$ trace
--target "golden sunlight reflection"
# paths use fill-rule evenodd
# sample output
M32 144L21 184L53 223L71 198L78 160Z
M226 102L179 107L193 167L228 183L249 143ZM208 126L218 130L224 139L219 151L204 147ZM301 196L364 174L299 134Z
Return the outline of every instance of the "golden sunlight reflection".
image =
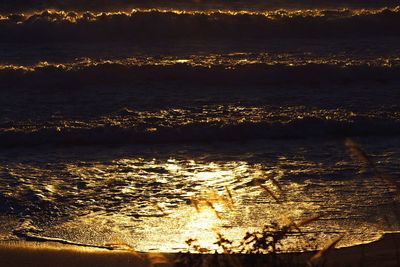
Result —
M209 249L216 249L215 245L211 241L215 239L215 233L220 232L220 220L213 209L209 207L206 207L199 210L199 212L193 213L185 226L184 235L190 238L197 240L201 247ZM223 208L219 205L220 211Z
M68 179L51 178L51 183L42 177L59 177L63 175L54 175L43 169L20 165L16 167L14 176L25 183L12 193L17 198L28 196L37 198L47 203L55 200L63 189L64 202L73 218L50 230L50 236L59 236L72 241L105 245L118 241L116 245L126 244L140 251L158 250L167 252L187 250L185 241L189 239L197 239L200 246L206 249L214 249L217 232L238 243L247 231L255 231L266 225L276 222L280 224L303 221L308 218L321 215L321 219L300 227L307 237L316 239L317 245L345 230L351 232L341 241L341 245L349 245L374 240L382 233L382 225L372 225L359 220L355 211L360 214L367 211L369 206L381 201L381 192L387 192L387 184L380 185L375 181L365 181L361 188L358 181L305 179L297 182L293 177L290 181L287 177L305 176L312 177L326 170L327 167L310 160L280 156L277 162L251 163L245 160L220 160L201 155L188 158L172 157L162 158L122 157L108 161L70 162L62 172L68 174ZM283 244L285 250L295 250L302 246L301 242L309 243L307 239L299 239L300 235L296 234L287 239L287 243ZM39 184L27 183L25 176L41 177ZM339 188L347 188L347 192L357 192L343 197ZM360 190L367 190L368 194L359 194ZM363 203L364 207L359 207L359 203Z

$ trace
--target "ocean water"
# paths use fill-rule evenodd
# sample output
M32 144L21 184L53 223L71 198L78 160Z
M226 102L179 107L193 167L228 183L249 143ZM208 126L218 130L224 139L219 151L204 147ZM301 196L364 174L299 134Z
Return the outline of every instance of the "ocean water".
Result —
M399 205L399 194L392 180L400 182L400 9L397 1L364 1L321 1L318 5L311 1L252 2L197 1L182 3L178 1L128 2L65 1L61 4L50 4L45 1L15 1L0 8L0 240L15 240L24 237L55 238L92 245L128 244L140 251L184 251L188 238L198 238L204 247L212 248L216 231L234 240L271 222L283 224L319 215L319 219L303 228L303 234L290 235L282 250L298 250L317 247L344 233L341 246L373 241L386 232L400 230L395 210ZM373 164L366 165L357 161L344 145L347 138L356 141ZM196 207L200 198L210 200ZM231 193L232 201L224 202Z

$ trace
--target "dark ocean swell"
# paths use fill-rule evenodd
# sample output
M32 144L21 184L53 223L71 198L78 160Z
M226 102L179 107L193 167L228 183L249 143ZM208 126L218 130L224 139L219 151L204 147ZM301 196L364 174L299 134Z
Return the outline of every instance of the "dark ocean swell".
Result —
M45 11L31 15L13 14L3 16L0 22L0 33L3 42L130 42L155 42L161 40L211 40L230 41L251 40L264 41L273 38L329 38L344 37L349 38L371 36L400 36L400 11L398 7L393 9L369 10L308 10L297 12L284 10L266 13L248 12L241 13L223 12L188 12L153 10L137 10L130 13L87 13Z
M341 138L358 136L362 137L369 136L398 136L400 132L400 121L396 120L369 118L359 118L352 121L342 121L308 117L310 118L296 119L289 122L251 122L232 124L215 124L197 123L172 127L164 127L148 128L139 126L135 127L102 126L89 128L46 128L27 131L14 129L0 132L0 147L18 147L52 145L61 146L121 145L138 144L180 143L234 141L249 141L257 139L296 139L319 138Z
M323 64L313 64L294 66L279 64L275 65L261 64L253 64L232 66L228 67L219 65L209 66L193 66L189 64L157 65L127 65L115 63L105 63L69 69L64 67L50 66L39 67L29 70L22 68L3 68L0 72L0 88L7 91L8 88L23 87L42 89L66 88L70 90L90 86L126 85L138 83L164 82L200 85L224 85L239 86L262 85L291 85L306 86L324 84L350 84L354 83L363 84L387 84L398 83L400 79L400 66L371 66L365 65L347 66Z

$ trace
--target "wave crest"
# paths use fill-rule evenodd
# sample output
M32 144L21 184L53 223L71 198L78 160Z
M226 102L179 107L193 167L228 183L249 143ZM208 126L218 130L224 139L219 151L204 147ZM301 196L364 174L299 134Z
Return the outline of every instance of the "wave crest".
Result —
M114 126L87 128L48 128L32 131L6 131L0 132L0 147L55 145L77 146L108 145L149 144L187 142L208 142L231 141L248 141L256 139L282 139L327 138L343 138L351 136L398 136L400 132L400 121L369 118L360 118L353 121L343 121L314 118L302 118L285 123L279 122L262 122L231 124L224 125L196 124L183 125L178 127L140 128L130 128Z
M94 11L98 10L102 11L109 10L126 10L134 7L149 8L178 8L202 10L213 9L221 9L225 8L238 10L249 9L255 10L266 9L289 8L320 8L327 7L331 8L344 7L373 8L379 8L398 5L398 1L394 0L382 0L378 1L374 0L317 0L271 0L267 1L263 0L254 0L250 1L236 0L155 0L150 1L146 0L65 0L61 1L53 0L3 0L0 6L0 12L22 12L35 10L48 9L81 10L81 11L90 10Z
M89 12L83 13L56 11L47 11L27 16L16 14L3 16L0 22L0 34L4 37L2 42L59 42L63 41L76 42L121 41L139 41L150 42L163 39L206 40L244 40L248 39L267 40L271 38L281 38L285 37L296 38L316 37L320 38L370 36L400 36L400 8L391 9L371 10L322 10L255 12L198 12L151 10L135 10L129 13L93 13Z

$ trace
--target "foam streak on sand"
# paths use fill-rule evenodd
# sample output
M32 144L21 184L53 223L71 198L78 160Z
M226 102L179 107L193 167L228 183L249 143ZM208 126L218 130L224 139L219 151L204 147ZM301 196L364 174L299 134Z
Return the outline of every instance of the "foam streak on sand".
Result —
M172 266L177 258L182 258L182 255L174 254L144 253L137 253L131 250L116 250L112 251L108 250L93 248L86 248L48 243L4 242L0 244L0 262L1 266L16 267L28 266L33 267L78 267L83 266L87 267L94 266L98 267L107 266L121 267L126 266ZM379 240L375 242L346 248L334 249L324 256L325 266L399 266L400 242L400 234L386 234ZM296 262L300 263L305 262L316 252L307 252L303 253L288 253L279 255L277 257L291 259L296 258ZM234 257L243 261L244 257L269 257L260 255L245 256L241 255L207 255L204 254L196 256L200 261L207 257L217 257L224 261L229 257Z

